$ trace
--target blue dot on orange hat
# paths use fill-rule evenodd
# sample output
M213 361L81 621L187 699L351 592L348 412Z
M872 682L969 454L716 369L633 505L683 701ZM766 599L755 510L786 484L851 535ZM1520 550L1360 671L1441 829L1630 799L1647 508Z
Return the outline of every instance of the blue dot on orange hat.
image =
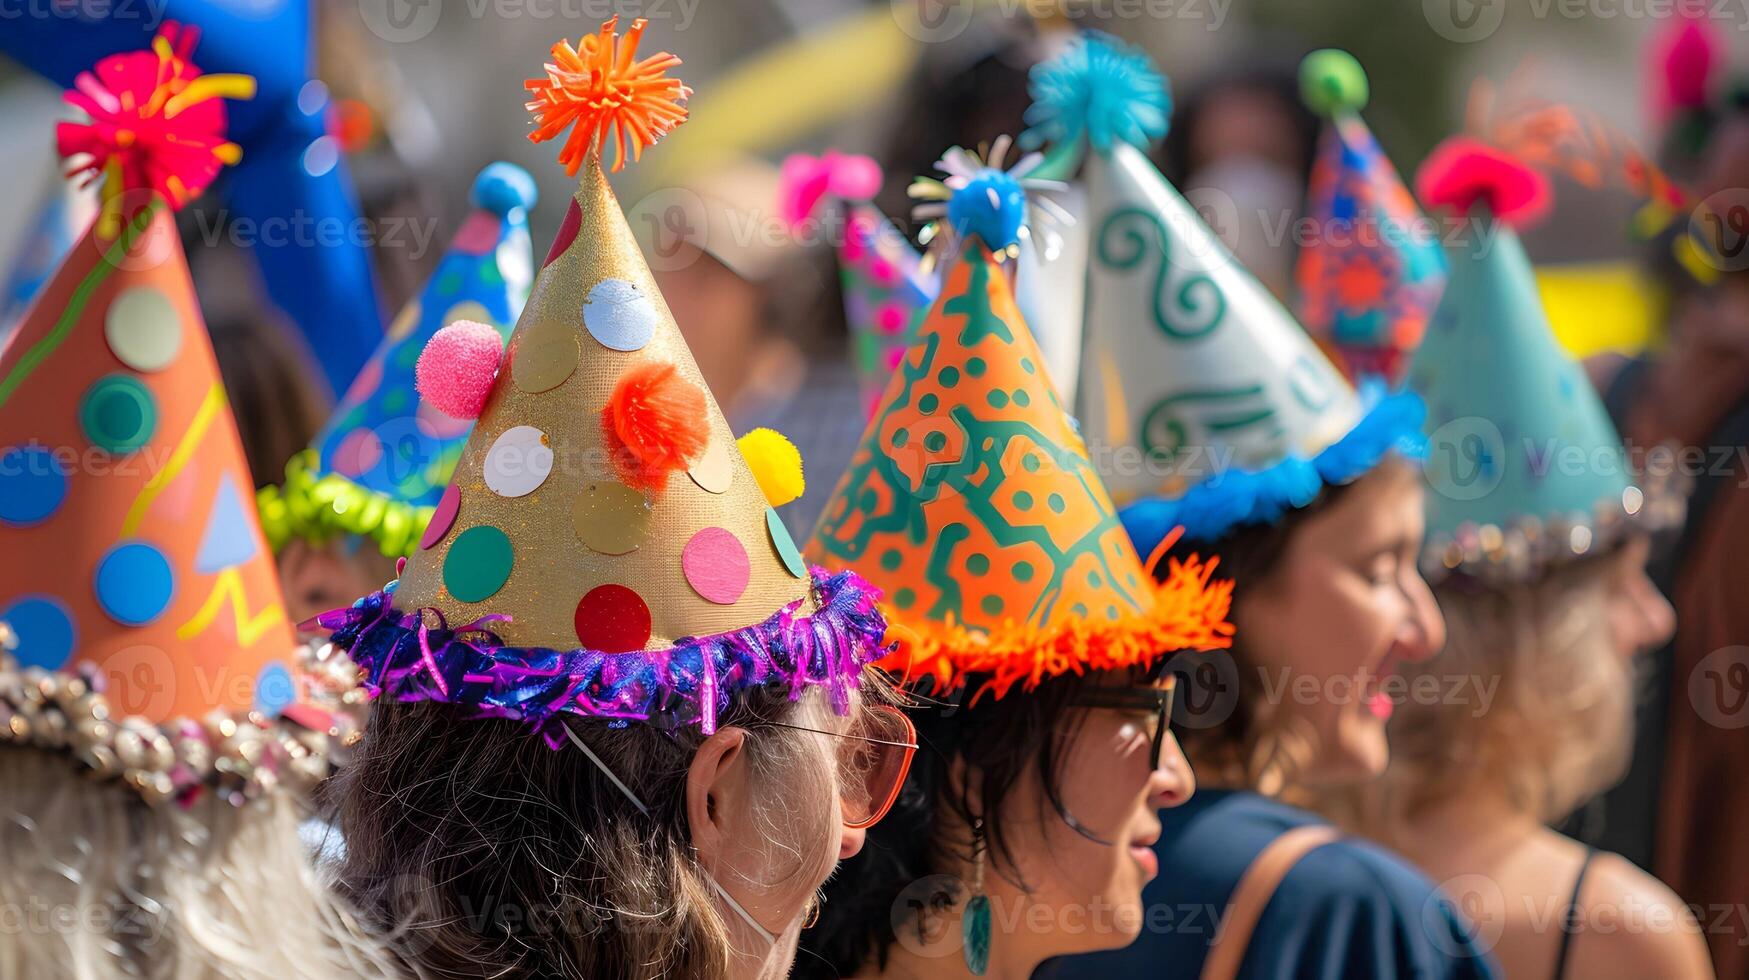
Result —
M0 525L19 527L35 525L52 516L65 500L68 489L68 472L48 447L28 445L10 447L0 453Z
M160 616L174 598L175 582L171 564L161 550L145 542L131 541L112 548L98 564L95 580L96 597L104 612L123 625L136 626L148 624Z
M44 595L33 595L19 598L0 611L0 621L9 625L18 639L19 645L16 654L21 665L27 667L35 666L57 671L69 663L75 644L76 633L72 617L66 606L57 599Z

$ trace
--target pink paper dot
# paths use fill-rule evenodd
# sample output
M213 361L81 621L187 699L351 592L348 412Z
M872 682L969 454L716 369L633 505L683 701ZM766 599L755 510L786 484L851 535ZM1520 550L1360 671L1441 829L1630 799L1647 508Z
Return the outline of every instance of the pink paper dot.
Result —
M427 550L439 543L453 526L459 510L459 491L456 484L451 483L445 490L420 540L420 550Z
M496 249L501 229L501 220L497 215L484 211L475 211L470 214L452 241L452 251L468 255L483 255Z
M891 287L897 282L897 273L892 263L884 258L876 258L870 262L869 270L871 278L875 283L883 287Z
M887 302L880 307L877 314L878 323L882 331L889 334L896 334L902 332L906 325L907 319L906 312L902 306L895 302Z
M372 469L380 460L382 453L382 445L375 432L367 428L361 428L353 431L343 438L336 451L334 461L334 469L343 476L356 479Z
M373 356L359 372L347 390L341 406L348 407L364 403L380 386L383 375L383 358Z
M750 581L750 562L746 549L732 533L720 527L708 527L697 532L682 549L682 568L687 581L700 596L712 603L727 605L735 603L745 591Z

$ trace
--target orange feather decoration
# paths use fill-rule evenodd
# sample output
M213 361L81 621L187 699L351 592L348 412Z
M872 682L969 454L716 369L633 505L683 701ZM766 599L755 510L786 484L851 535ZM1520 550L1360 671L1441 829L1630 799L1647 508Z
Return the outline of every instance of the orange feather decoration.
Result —
M665 71L682 63L678 57L664 51L636 61L636 49L648 21L638 18L623 38L616 33L617 15L604 23L597 35L584 35L576 48L562 40L551 49L553 61L544 65L545 77L525 81L525 88L535 95L526 105L538 125L528 138L533 142L550 141L570 130L558 159L574 177L587 154L600 155L610 139L615 147L614 173L623 169L627 145L635 162L644 148L653 145L688 117L683 103L692 93L678 78L666 77Z

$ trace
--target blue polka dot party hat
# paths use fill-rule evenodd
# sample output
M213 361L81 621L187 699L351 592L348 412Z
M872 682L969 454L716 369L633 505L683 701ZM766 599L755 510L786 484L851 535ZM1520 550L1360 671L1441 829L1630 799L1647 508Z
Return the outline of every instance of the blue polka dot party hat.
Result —
M1445 283L1445 265L1436 234L1426 227L1416 203L1361 116L1368 97L1367 77L1358 62L1344 50L1326 49L1310 53L1301 65L1301 90L1309 107L1327 118L1311 174L1306 206L1313 234L1301 244L1296 270L1300 322L1325 344L1351 378L1376 377L1395 385L1425 330Z
M1422 565L1431 581L1457 577L1493 584L1525 582L1553 564L1607 550L1629 526L1660 526L1680 514L1680 497L1659 486L1641 487L1600 399L1582 369L1557 343L1539 295L1530 262L1515 230L1547 213L1548 183L1541 174L1506 152L1473 140L1455 138L1436 148L1417 176L1418 193L1427 207L1469 219L1447 247L1451 280L1423 341L1409 365L1408 384L1425 398L1428 407L1427 538Z
M522 720L557 746L565 737L559 714L697 725L708 732L737 691L777 684L795 695L819 685L843 711L865 664L881 656L884 629L873 592L851 571L832 575L807 568L774 508L802 493L801 459L791 443L767 429L734 438L660 293L610 186L604 156L616 171L685 120L688 88L665 73L680 61L667 53L638 57L642 19L621 36L615 18L576 45L556 44L541 76L527 82L534 141L562 140L559 162L581 180L505 350L492 332L462 321L438 330L419 357L421 397L452 418L478 419L446 489L397 583L316 621L367 670L366 685L379 696L453 703L479 716Z
M239 150L225 139L225 99L250 97L255 80L243 75L203 75L191 60L196 33L167 23L149 50L112 55L84 74L66 99L83 117L60 125L57 144L75 173L101 176L103 208L47 285L0 360L0 555L0 618L10 629L12 650L0 659L0 737L68 753L102 772L125 778L152 799L181 798L214 784L234 798L290 778L288 755L246 741L274 738L305 682L274 564L250 503L250 476L174 223L173 210L197 196Z
M527 214L537 198L533 178L520 167L499 161L483 169L472 186L472 209L422 291L397 315L384 339L349 388L311 447L288 462L284 485L264 488L257 497L263 525L275 552L294 536L320 544L344 534L370 537L386 556L410 555L436 507L473 426L471 420L454 418L417 397L418 357L438 330L455 323L473 324L476 333L497 332L501 345L520 313L531 289L533 265Z
M1139 551L1148 553L1179 526L1188 541L1216 541L1236 527L1270 522L1315 499L1324 487L1357 479L1395 448L1412 449L1419 436L1420 408L1410 394L1363 400L1283 306L1239 262L1146 156L1147 146L1165 134L1171 106L1164 79L1141 52L1105 35L1087 33L1056 58L1033 69L1030 140L1036 143L1084 142L1089 252L1086 325L1078 408L1081 429Z

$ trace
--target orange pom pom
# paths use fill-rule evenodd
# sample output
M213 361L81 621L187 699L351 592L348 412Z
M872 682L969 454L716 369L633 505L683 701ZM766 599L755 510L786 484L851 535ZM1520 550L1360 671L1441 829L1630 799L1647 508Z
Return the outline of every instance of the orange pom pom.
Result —
M603 427L612 462L626 486L657 493L665 489L670 473L682 469L705 449L709 438L706 400L702 389L680 377L674 365L663 362L648 362L628 370L618 382L603 411Z
M581 37L578 50L562 40L552 48L553 62L545 64L546 78L525 80L525 88L536 95L526 106L538 123L529 140L544 143L571 129L558 159L574 177L587 152L599 154L611 136L617 153L612 171L622 170L628 144L635 159L688 117L681 103L692 93L679 79L666 77L663 72L682 63L678 57L664 51L634 62L637 46L648 21L638 18L623 39L615 31L617 15L604 23L597 35Z

